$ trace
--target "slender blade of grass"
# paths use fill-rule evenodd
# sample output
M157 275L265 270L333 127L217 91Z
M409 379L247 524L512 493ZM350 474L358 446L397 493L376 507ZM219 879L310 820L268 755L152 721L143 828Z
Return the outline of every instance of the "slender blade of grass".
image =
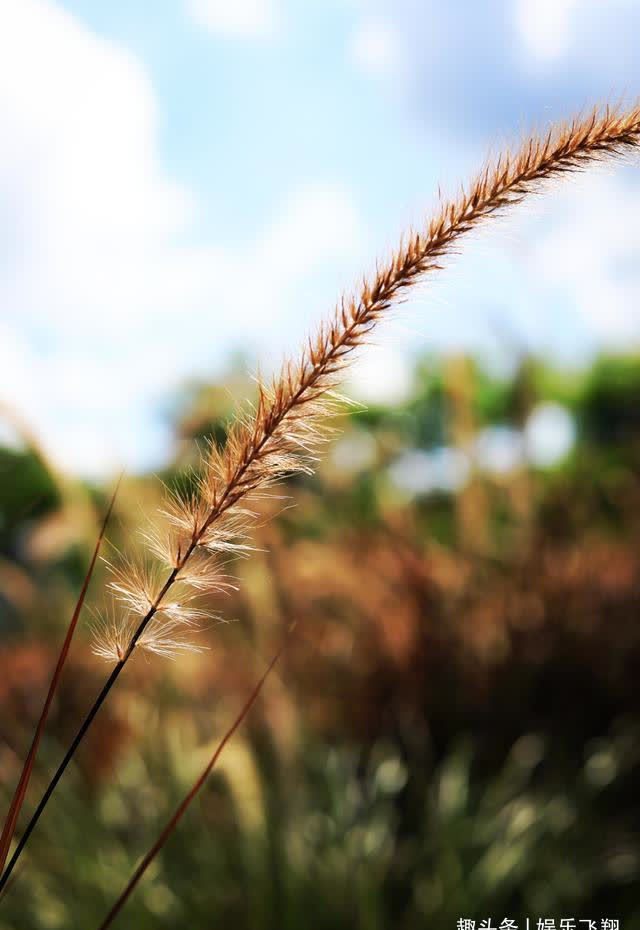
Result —
M284 651L286 644L285 642L273 657L234 721L225 733L208 763L161 832L157 839L140 863L129 882L100 926L99 930L107 930L111 925L148 867L176 827L189 806L203 786L226 745L240 726L258 697L267 678ZM295 624L289 628L289 634L293 631Z
M33 768L50 709L61 675L78 621L100 549L113 508L120 483L120 479L113 493L98 536L94 549L58 658L28 754L6 818L0 839L0 874L4 868L20 811L22 807Z

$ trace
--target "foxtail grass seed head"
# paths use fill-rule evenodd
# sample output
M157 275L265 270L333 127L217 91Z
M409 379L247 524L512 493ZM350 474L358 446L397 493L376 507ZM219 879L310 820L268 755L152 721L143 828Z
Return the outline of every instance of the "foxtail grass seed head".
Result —
M543 182L586 166L591 162L632 149L640 140L640 106L624 111L610 108L596 109L583 118L553 128L545 136L531 135L514 153L506 152L487 164L468 188L462 188L456 198L439 202L438 210L423 230L406 235L388 261L378 265L372 278L364 280L359 294L342 297L333 314L306 343L298 360L285 362L277 376L270 381L258 379L256 404L245 404L231 427L223 449L212 442L205 452L194 491L168 492L161 513L165 528L147 535L148 555L164 567L164 583L156 571L127 562L115 569L111 588L123 609L98 631L93 651L111 660L125 656L130 642L160 654L191 647L185 639L172 648L180 628L188 633L204 618L204 611L192 603L195 595L226 592L234 583L224 572L225 562L251 552L251 532L259 518L251 504L288 474L311 474L319 454L330 433L326 420L344 404L335 392L355 354L392 305L426 275L440 268L461 237L538 189Z

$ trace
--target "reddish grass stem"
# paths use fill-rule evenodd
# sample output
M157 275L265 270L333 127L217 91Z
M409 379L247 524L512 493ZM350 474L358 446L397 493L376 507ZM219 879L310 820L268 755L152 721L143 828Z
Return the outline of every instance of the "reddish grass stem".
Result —
M159 835L157 839L136 869L132 877L100 926L99 930L105 930L111 925L142 877L147 868L164 845L171 834L175 829L189 806L203 786L226 745L240 726L258 697L263 686L269 674L279 659L285 647L284 643L272 659L232 724L222 738L211 758L198 778L186 795Z
M18 784L15 790L0 838L0 873L4 867L15 829L18 817L23 804L35 761L50 709L61 675L82 608L98 555L113 508L120 483L119 479L108 506L82 586L58 658L29 751L24 764Z

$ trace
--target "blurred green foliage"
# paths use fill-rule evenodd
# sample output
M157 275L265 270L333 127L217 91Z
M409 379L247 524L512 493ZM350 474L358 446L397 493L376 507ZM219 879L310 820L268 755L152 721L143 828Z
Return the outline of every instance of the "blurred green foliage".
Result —
M17 540L20 529L26 522L37 520L60 505L60 495L54 479L37 453L0 447L0 553L7 556L15 556L17 552Z

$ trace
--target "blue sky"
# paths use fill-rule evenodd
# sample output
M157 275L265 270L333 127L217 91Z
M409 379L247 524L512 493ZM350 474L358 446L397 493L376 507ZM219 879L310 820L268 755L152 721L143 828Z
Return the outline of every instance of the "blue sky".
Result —
M486 153L519 136L523 128L573 113L596 100L640 93L640 65L633 45L640 23L638 0L490 0L480 3L248 0L167 0L153 4L137 0L0 0L0 128L7 143L0 157L0 398L31 424L55 461L86 475L159 464L171 448L163 411L175 388L191 375L215 375L238 348L265 370L291 351L340 294L392 246L407 223L419 224L434 203L438 184L450 191L478 167ZM352 390L361 397L399 397L407 387L410 354L424 349L471 348L498 363L508 362L514 344L575 363L600 346L629 347L640 340L638 237L640 230L640 164L595 170L566 184L466 243L460 258L401 310L360 365Z

